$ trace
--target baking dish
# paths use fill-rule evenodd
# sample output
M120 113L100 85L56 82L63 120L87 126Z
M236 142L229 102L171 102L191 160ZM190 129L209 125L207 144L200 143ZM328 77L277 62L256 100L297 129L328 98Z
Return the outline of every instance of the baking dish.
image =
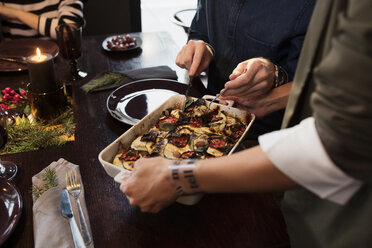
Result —
M119 149L119 144L122 143L124 149L129 148L133 140L140 135L142 135L157 123L158 119L163 115L163 111L170 108L180 108L185 102L185 95L174 95L156 109L146 116L136 124L129 129L119 137L100 152L98 157L100 162L108 175L114 178L116 177L116 181L120 181L120 177L119 173L124 173L128 172L126 169L116 166L112 162ZM242 135L233 146L228 155L232 154L243 139L255 119L255 115L231 106L233 104L224 105L206 100L207 104L211 104L211 109L219 107L228 114L238 118L242 123L246 125L246 129ZM201 199L201 194L197 195L186 195L178 198L177 202L188 205L194 204ZM204 96L203 99L211 99L213 96ZM198 98L190 97L195 100Z

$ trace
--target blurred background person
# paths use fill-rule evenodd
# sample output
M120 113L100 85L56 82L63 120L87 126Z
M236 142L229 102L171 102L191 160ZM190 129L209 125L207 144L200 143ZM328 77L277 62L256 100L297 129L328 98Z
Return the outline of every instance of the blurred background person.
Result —
M64 23L75 23L79 25L84 25L83 5L83 1L77 0L37 0L33 1L21 0L1 0L0 10L2 33L4 39L11 39L31 37L49 37L55 39L56 37L55 27L59 24Z

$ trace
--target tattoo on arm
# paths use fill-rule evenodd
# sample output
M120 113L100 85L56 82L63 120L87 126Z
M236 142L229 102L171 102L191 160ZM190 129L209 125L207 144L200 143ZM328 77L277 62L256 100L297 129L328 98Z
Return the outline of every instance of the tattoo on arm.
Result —
M190 192L193 193L198 191L199 187L196 179L194 174L194 170L196 165L194 160L188 160L186 161L174 161L174 163L168 166L171 175L171 179L176 183L176 189L177 193L179 196L185 194L186 192ZM186 164L181 164L181 162L186 162Z

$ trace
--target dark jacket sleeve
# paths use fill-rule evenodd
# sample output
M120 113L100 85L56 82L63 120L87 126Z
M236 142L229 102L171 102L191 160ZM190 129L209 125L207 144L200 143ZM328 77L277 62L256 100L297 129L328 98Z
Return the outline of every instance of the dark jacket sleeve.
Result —
M302 47L309 23L314 9L315 1L313 0L309 0L304 3L301 10L299 12L297 19L292 28L292 32L291 39L288 41L290 49L288 49L288 54L283 64L279 64L287 71L289 81L292 81L296 70L298 60Z
M190 27L188 40L202 40L206 42L207 43L209 43L208 35L206 11L206 1L204 0L199 0L198 2L198 6L197 11L193 19Z
M317 130L328 154L338 167L350 175L363 180L372 177L372 14L372 0L349 0L346 11L340 14L338 20L338 29L336 34L333 38L331 47L324 59L314 70L314 77L316 84L316 90L312 97L312 104Z

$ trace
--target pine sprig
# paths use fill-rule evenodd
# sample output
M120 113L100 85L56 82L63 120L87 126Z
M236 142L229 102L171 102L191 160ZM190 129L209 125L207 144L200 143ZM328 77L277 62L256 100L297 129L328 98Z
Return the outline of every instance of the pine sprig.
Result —
M53 169L47 168L43 176L43 180L46 184L45 183L45 188L50 189L48 188L56 187L58 184L57 180L56 171Z
M44 184L40 186L33 185L31 190L33 197L35 201L44 193L48 190L54 187L58 186L58 182L55 169L47 168L44 172L42 179L42 180Z
M98 88L109 85L119 85L122 80L123 80L124 76L123 74L112 72L104 72L81 87L85 93L87 93Z
M52 147L60 146L70 141L65 138L74 135L76 125L73 121L73 112L71 107L67 107L69 108L59 117L46 125L43 123L35 120L31 121L27 118L17 117L15 123L8 125L8 142L4 148L0 150L0 154L5 154L14 153L37 150Z

